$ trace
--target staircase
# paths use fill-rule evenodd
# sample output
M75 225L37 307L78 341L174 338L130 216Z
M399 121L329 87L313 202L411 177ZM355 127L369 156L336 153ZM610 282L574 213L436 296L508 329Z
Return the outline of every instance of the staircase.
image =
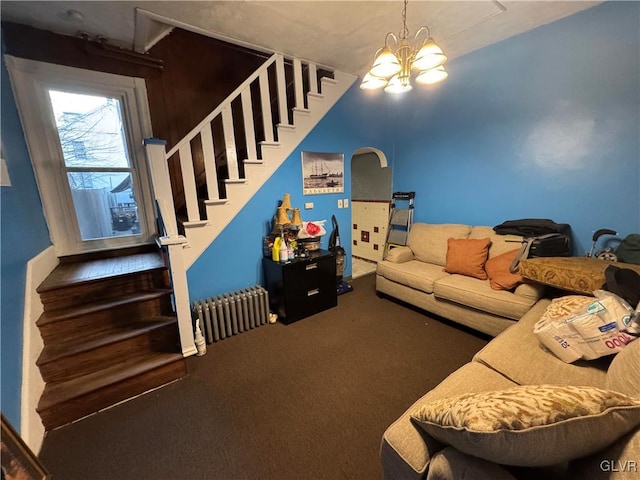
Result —
M46 430L51 430L185 376L186 366L179 345L177 322L173 309L167 270L161 254L154 245L152 250L126 251L118 256L109 258L83 257L62 261L37 289L45 311L36 323L45 343L37 363L46 385L37 408Z
M284 55L274 54L175 146L166 152L166 142L160 139L145 139L145 147L162 233L159 243L167 249L171 267L171 282L173 286L182 353L187 357L195 351L186 271L217 237L356 80L356 76L336 71L326 75L312 63L293 58L285 69ZM184 203L184 218L180 215Z
M284 57L280 54L274 54L182 140L166 153L163 141L150 139L146 142L147 156L150 167L156 200L169 238L184 234L184 264L188 269L294 150L355 81L355 76L337 71L331 72L331 77L320 75L316 64L292 59L292 81L287 83ZM186 208L186 219L177 214L183 202ZM202 175L194 169L194 161L204 166ZM217 125L221 125L222 132L214 136ZM168 165L176 167L172 172Z

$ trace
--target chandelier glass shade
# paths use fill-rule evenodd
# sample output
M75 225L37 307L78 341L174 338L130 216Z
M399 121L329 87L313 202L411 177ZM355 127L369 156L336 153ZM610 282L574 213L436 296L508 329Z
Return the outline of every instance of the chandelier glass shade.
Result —
M441 66L425 71L419 74L416 78L416 83L423 85L428 85L440 82L447 78L448 74L445 70L443 66Z
M448 59L442 50L431 37L428 27L422 26L416 33L410 43L409 38L409 32L406 25L406 14L407 0L405 0L403 11L403 28L398 37L391 32L387 33L384 46L376 52L371 67L363 79L360 88L366 90L374 90L382 88L389 93L401 93L412 90L411 79L412 72L417 73L416 82L421 85L430 85L446 79L448 75L443 66ZM419 43L419 38L425 31L427 38ZM391 48L393 42L395 49Z
M380 78L392 77L394 75L400 72L402 65L396 55L387 44L385 45L376 56L372 66L369 71L372 76Z

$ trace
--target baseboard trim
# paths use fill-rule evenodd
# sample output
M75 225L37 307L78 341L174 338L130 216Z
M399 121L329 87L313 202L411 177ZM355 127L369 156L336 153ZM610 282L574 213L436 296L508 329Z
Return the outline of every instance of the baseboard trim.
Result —
M43 343L36 322L43 311L43 307L36 289L59 263L54 246L50 246L39 254L27 262L25 288L23 328L23 358L21 398L21 424L20 433L22 438L33 452L39 452L44 438L45 430L39 415L36 410L38 402L44 390L45 383L35 362L43 349Z
M193 347L185 348L183 348L182 354L185 358L190 356L197 355L197 349L194 345Z

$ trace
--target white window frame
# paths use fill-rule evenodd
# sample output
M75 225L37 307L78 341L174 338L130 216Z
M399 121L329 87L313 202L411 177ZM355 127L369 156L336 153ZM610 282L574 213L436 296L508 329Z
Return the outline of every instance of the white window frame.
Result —
M92 251L138 245L153 242L156 231L155 214L151 183L144 152L143 139L153 137L145 83L144 79L94 71L36 61L5 55L5 62L8 68L14 93L25 135L53 244L59 256L69 255ZM137 235L105 238L83 241L75 218L75 210L71 196L59 186L67 184L64 162L57 132L51 127L55 124L48 94L49 89L110 96L121 100L122 110L128 130L128 147L131 153L131 161L136 173L133 179L136 190L142 198L137 199L144 214L139 216L141 233Z

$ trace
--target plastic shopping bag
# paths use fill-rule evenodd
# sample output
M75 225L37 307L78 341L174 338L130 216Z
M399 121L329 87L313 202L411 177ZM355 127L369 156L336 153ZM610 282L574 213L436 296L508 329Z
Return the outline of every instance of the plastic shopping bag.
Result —
M567 363L572 363L582 358L582 355L576 347L580 341L580 335L564 320L555 320L543 318L536 323L533 330L540 343L550 351L558 358Z
M605 304L608 312L611 316L609 321L616 321L620 329L635 336L640 334L639 326L640 320L640 301L635 310L620 296L611 292L603 290L597 290L592 293L598 298L601 303Z
M633 309L623 300L607 291L595 291L597 300L580 309L573 315L563 318L547 318L543 315L541 319L534 327L534 334L545 347L566 363L571 363L581 358L591 360L619 352L630 342L636 339L626 331L626 326L634 313Z
M322 220L320 221L304 221L302 227L299 232L298 237L300 239L304 239L322 236L322 235L326 234L326 230L324 226L327 220Z

